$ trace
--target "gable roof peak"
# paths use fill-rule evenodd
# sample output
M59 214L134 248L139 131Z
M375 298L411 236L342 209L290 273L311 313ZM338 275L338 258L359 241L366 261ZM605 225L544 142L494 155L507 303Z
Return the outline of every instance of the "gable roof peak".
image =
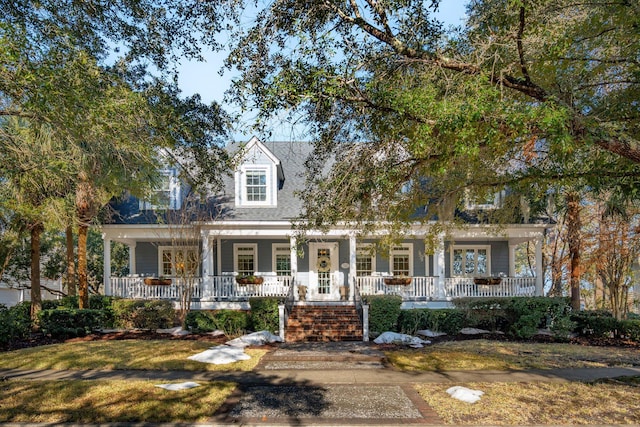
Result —
M241 147L238 154L242 159L254 148L255 148L261 151L275 164L279 166L281 165L280 159L263 143L254 135L248 142Z

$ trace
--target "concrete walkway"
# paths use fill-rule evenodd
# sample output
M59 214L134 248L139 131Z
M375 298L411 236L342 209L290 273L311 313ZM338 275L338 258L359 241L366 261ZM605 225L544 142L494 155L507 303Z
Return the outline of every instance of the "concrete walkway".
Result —
M443 422L414 390L413 385L419 383L456 383L479 382L538 382L592 381L596 379L640 375L640 368L592 368L513 371L484 371L400 372L385 366L382 353L368 343L327 343L321 344L284 344L266 355L253 372L134 371L70 370L0 370L0 378L30 380L62 380L69 379L102 380L110 379L147 380L162 382L196 381L232 381L238 383L238 389L211 418L212 425L404 425L408 424L439 425Z

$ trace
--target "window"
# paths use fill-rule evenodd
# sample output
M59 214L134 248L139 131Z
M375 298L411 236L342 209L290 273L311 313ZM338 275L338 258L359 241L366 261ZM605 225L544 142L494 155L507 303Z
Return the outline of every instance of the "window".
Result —
M490 246L473 246L467 247L457 246L453 246L451 252L451 276L487 276L491 274L490 269Z
M471 195L468 190L465 194L465 205L466 209L471 210L484 210L497 209L502 206L502 200L504 196L504 191L496 192L490 192L482 196L478 195Z
M390 254L391 273L395 276L413 276L413 244L403 244L398 246L393 247Z
M243 165L235 174L236 185L235 189L236 193L235 200L236 205L246 207L275 207L277 204L277 182L276 169L270 165Z
M248 202L265 202L267 199L267 178L265 170L247 170L245 175L246 181L246 193Z
M375 254L372 250L372 245L363 245L356 248L356 276L371 276L375 271Z
M187 275L191 277L194 277L198 275L198 266L199 262L198 249L195 247L182 247L161 246L159 249L159 275L171 277L178 276L178 277Z
M150 198L152 200L141 200L139 206L140 210L165 209L180 209L182 200L181 197L181 183L177 176L177 169L165 169L160 172L161 176L158 185L153 191Z
M257 244L234 244L234 266L235 272L239 275L251 275L255 274L257 265Z
M273 264L273 270L277 276L291 276L291 249L289 244L273 244L272 248Z

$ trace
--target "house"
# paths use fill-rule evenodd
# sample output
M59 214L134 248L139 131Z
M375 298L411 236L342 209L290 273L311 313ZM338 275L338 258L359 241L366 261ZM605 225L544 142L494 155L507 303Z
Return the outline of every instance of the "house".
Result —
M175 268L191 268L197 277L193 303L193 309L211 309L227 307L247 308L248 298L256 296L278 296L302 305L353 305L364 294L396 294L402 297L404 307L446 307L454 298L542 295L542 242L547 225L533 223L513 224L496 231L495 227L485 224L470 224L454 229L447 238L442 235L435 251L428 251L424 241L427 233L423 225L417 225L386 255L376 253L372 246L381 235L359 237L358 230L350 229L347 225L324 232L308 232L304 243L298 244L292 222L300 212L301 204L295 193L304 190L304 161L312 150L309 143L262 142L253 137L245 146L236 147L238 159L235 173L227 179L223 192L215 196L215 214L207 219L197 219L189 223L189 229L196 237L191 244L177 244L170 225L158 220L153 204L131 200L112 223L103 225L105 294L124 297L175 299L180 281ZM110 242L121 242L129 246L130 277L111 277ZM175 169L166 169L167 185L162 188L166 208L179 209L185 201L186 190L181 186ZM519 245L528 241L535 246L535 276L519 278L516 272L516 252ZM171 286L144 285L145 276L174 277ZM262 284L241 284L236 276L261 276ZM394 284L392 277L403 278L408 284Z

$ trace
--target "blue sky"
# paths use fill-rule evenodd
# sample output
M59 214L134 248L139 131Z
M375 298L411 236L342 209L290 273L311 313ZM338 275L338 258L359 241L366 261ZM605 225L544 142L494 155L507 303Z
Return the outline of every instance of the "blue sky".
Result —
M179 67L179 84L184 96L188 96L199 93L205 103L216 101L223 104L225 109L231 111L232 107L223 103L224 93L229 87L234 74L226 70L223 76L219 75L225 56L225 52L206 52L205 57L205 62L188 61ZM438 15L446 25L461 25L465 15L465 6L468 1L456 0L441 0ZM271 138L275 140L288 140L292 136L289 126L283 125L280 129L274 128ZM252 136L239 131L233 135L233 140L246 141Z

